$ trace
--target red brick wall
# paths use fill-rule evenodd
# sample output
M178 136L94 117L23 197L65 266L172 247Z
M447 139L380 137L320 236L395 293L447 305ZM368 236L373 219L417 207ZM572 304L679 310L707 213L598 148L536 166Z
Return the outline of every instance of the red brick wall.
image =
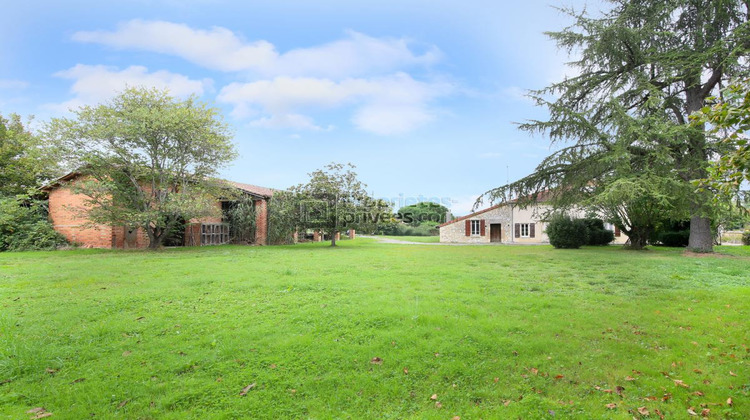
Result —
M255 245L267 245L268 227L268 216L267 201L264 199L254 200L255 207L256 219L256 230Z
M68 185L53 189L49 194L49 216L54 228L71 242L84 247L95 248L111 248L113 244L113 231L111 227L102 225L89 225L90 221L85 216L85 196L74 193Z

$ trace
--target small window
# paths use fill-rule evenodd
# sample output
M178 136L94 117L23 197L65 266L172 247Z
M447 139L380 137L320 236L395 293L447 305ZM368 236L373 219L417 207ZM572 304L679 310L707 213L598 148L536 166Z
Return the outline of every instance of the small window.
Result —
M526 223L522 223L521 225L520 223L520 236L523 237L528 237L530 236L529 231L530 233L530 224Z
M478 220L471 220L471 235L480 235L480 221Z

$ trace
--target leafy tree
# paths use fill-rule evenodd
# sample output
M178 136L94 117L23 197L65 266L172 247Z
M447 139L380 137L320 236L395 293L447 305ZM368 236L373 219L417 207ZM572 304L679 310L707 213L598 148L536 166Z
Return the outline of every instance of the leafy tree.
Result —
M8 119L0 115L0 196L10 196L30 193L43 182L59 174L59 168L56 163L55 157L48 148L44 148L38 137L31 133L24 125L19 114L10 114Z
M399 218L404 222L412 226L418 226L424 222L433 222L444 223L446 219L446 215L449 213L449 209L442 205L437 203L427 201L425 202L420 202L416 204L402 207L398 211Z
M275 191L268 204L268 240L270 244L288 244L293 243L293 234L300 229L300 205L299 198L295 193L288 191Z
M720 99L712 106L705 106L699 114L694 115L694 121L699 124L708 123L711 127L710 134L717 137L719 141L724 147L717 161L713 162L705 179L701 180L700 185L708 188L721 197L750 197L747 191L742 190L743 183L750 181L750 141L745 134L750 130L750 79L745 79L731 84L723 90Z
M27 197L23 198L0 197L0 251L45 250L55 249L67 243L64 237L54 230L47 217L47 208L45 202L31 199Z
M547 188L553 188L559 196L576 195L583 182L597 182L595 178L584 179L591 174L611 174L628 155L638 157L641 141L653 140L647 151L650 156L663 156L673 170L654 174L689 184L691 180L705 178L708 161L716 145L706 135L703 124L690 124L688 116L702 108L706 100L724 80L748 73L746 61L749 49L748 4L739 0L609 0L613 7L599 18L566 10L576 21L572 27L548 34L561 48L579 53L581 58L571 64L579 71L578 75L530 93L536 102L549 110L550 120L527 122L520 129L548 134L553 143L573 141L573 145L556 153L540 165L536 174L519 182L490 191L489 198L499 198L511 191L535 195ZM690 248L707 252L712 250L711 213L710 199L704 194L690 194L687 206L691 221ZM636 121L646 118L649 129L637 142L627 132L632 125L628 120ZM634 169L626 176L639 176ZM627 141L617 143L624 134ZM674 195L670 190L659 194Z
M359 181L356 173L352 170L356 167L351 164L345 164L331 163L323 168L310 173L310 182L292 188L293 193L297 193L302 212L300 220L301 227L305 229L320 229L330 234L331 240L331 246L336 246L336 234L347 229L355 229L360 230L377 223L384 212L380 207L382 202L372 199L365 190L366 185Z
M46 137L60 143L74 160L81 164L81 170L89 180L75 184L75 190L88 196L87 216L95 223L141 227L148 235L151 249L158 248L171 230L179 221L217 215L216 196L229 190L221 190L221 184L212 180L218 169L233 159L235 154L227 125L222 122L218 111L192 97L182 101L173 98L166 91L142 88L129 88L106 103L95 106L84 106L75 111L75 118L53 119L47 126Z

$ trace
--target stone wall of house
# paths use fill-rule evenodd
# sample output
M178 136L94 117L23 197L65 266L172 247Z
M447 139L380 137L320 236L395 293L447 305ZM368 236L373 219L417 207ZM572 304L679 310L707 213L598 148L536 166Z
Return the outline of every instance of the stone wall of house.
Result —
M491 243L490 233L491 225L501 224L501 243L534 244L549 244L549 239L546 233L547 224L542 221L550 211L552 207L543 205L531 206L524 208L507 205L499 206L466 218L459 218L456 222L440 227L440 242L453 243ZM466 220L484 220L485 235L466 235ZM624 244L629 239L623 234L615 237L613 244ZM570 212L572 217L582 218L586 216L585 212L581 210L574 210ZM529 224L529 235L523 236L519 224ZM520 233L516 237L516 228Z
M439 228L440 238L440 242L453 243L490 243L490 224L501 224L501 242L506 242L510 241L509 231L507 227L511 219L511 212L509 206L501 206L468 218L460 218L451 224L445 225ZM466 235L466 220L485 220L485 230L484 234L474 235Z

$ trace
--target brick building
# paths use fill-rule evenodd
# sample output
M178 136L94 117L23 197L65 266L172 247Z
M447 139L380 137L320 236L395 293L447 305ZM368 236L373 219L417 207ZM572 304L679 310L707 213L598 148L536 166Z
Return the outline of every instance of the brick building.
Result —
M54 228L71 242L83 247L94 248L115 248L122 249L145 248L150 243L147 234L141 229L131 229L126 226L93 225L85 216L86 202L87 196L73 192L73 185L83 179L83 175L77 171L64 176L42 188L49 196L49 217ZM195 246L225 243L229 241L229 228L221 217L187 221L186 225L183 245ZM255 205L256 227L254 244L267 245L268 223L268 201L274 193L272 189L249 184L228 181L229 185L252 199ZM217 201L217 207L222 208L222 201Z

